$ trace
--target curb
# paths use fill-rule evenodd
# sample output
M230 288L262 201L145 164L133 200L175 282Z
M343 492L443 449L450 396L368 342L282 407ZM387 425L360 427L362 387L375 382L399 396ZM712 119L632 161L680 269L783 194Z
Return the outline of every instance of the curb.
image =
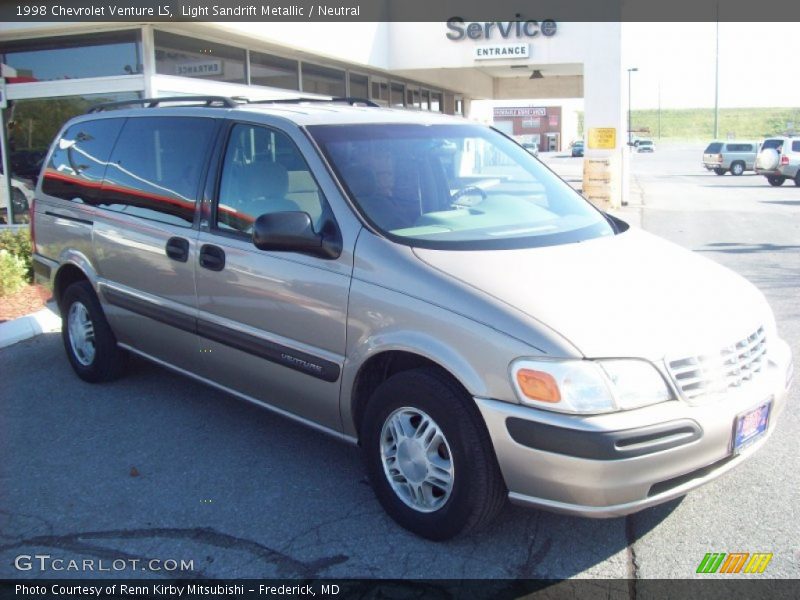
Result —
M61 318L52 310L48 307L31 314L0 324L0 348L4 348L44 333L49 333L61 331Z

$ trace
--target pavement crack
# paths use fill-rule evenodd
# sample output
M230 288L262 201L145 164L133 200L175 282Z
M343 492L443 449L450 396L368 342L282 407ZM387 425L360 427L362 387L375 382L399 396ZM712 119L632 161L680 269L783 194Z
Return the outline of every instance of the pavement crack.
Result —
M224 549L245 552L268 563L275 565L282 576L292 576L315 577L321 571L331 566L347 561L347 556L337 554L308 562L304 562L257 542L223 533L210 528L151 528L145 529L95 531L56 536L52 535L38 536L18 541L12 544L0 545L0 551L36 545L54 547L76 552L82 552L103 558L125 558L124 552L86 543L84 540L123 539L127 540L161 538L196 542ZM193 578L202 574L184 572ZM171 576L178 575L173 572Z
M535 522L535 527L527 548L526 558L519 566L517 570L517 577L522 578L531 578L534 570L543 560L550 550L552 545L552 540L549 536L537 547L540 525L540 513L537 511L532 511L532 513L528 518L529 525L532 518Z
M625 534L627 543L626 550L628 560L627 563L627 571L629 598L633 600L637 599L637 581L640 577L640 569L637 558L635 548L636 537L632 515L625 516Z

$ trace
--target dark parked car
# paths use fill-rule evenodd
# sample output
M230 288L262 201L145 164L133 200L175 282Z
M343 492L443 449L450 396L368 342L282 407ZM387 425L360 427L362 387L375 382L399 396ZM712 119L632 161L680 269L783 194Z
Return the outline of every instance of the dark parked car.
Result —
M578 141L573 144L571 152L571 157L584 157L584 141Z

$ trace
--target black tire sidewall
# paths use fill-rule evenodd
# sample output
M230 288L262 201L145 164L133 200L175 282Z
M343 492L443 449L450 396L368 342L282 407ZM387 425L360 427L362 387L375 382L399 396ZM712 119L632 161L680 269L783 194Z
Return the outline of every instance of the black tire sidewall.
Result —
M85 280L71 284L65 291L60 306L62 317L62 338L68 359L73 369L79 377L85 381L93 383L110 379L116 376L119 370L121 358L121 352L117 345L116 339L106 319L98 299L90 283ZM76 302L80 302L85 306L93 326L95 339L95 354L94 359L90 365L83 365L74 354L69 337L68 317L70 308Z
M464 529L476 507L475 503L479 496L476 487L483 485L479 473L481 458L476 456L474 445L480 439L474 421L466 412L464 402L472 400L460 396L454 388L428 374L416 370L397 374L386 381L376 390L367 408L362 426L361 444L367 471L375 493L386 512L402 526L420 536L437 541L452 538ZM392 412L403 407L417 408L429 415L442 430L450 448L453 462L454 484L451 494L444 506L433 513L423 513L410 508L396 495L386 477L380 455L380 435L385 420Z

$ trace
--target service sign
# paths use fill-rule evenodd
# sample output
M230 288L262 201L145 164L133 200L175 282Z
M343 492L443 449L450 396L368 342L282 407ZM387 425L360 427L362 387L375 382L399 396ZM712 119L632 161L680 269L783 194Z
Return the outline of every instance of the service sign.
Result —
M499 44L479 46L474 48L474 56L475 60L506 59L527 58L530 56L530 48L528 43L513 43L511 44Z

